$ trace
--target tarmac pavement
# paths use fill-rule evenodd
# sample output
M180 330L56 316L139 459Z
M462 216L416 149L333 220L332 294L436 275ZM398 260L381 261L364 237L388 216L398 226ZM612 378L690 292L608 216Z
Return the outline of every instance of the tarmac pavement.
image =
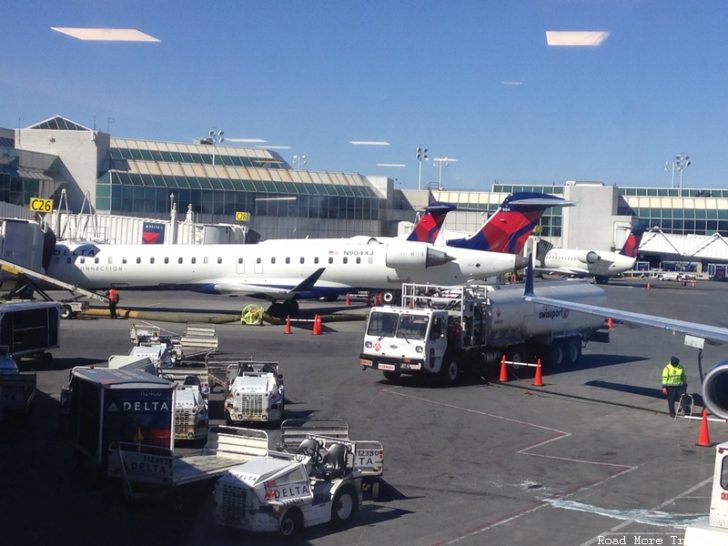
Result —
M358 363L364 325L363 321L327 323L321 336L312 335L309 323L295 324L289 336L281 325L245 326L238 322L216 325L222 351L253 353L257 358L278 360L286 381L287 417L322 419L340 418L349 422L353 439L382 441L385 451L386 498L364 504L354 525L341 529L326 525L304 530L300 543L322 545L351 544L471 544L566 545L624 543L639 544L635 536L664 540L663 544L678 544L669 537L682 537L684 525L707 515L714 449L696 447L700 421L668 418L666 401L660 394L660 371L671 354L680 357L688 372L689 392L700 393L697 351L684 345L682 335L656 329L616 324L609 343L589 343L577 367L544 375L544 387L534 387L528 371L504 384L471 383L449 388L414 376L392 385L376 372L362 370ZM59 427L58 398L71 366L105 362L110 354L129 352L129 321L93 317L62 322L60 349L53 350L53 366L37 370L39 395L26 423L0 423L0 512L10 532L8 544L48 544L71 541L75 544L289 544L269 535L249 536L223 530L215 526L210 496L202 493L177 512L164 502L125 503L116 484L96 477L89 467L77 466ZM724 310L728 285L700 281L695 288L669 283L621 280L606 286L609 306L726 326ZM233 313L254 300L169 292L121 292L120 308L161 309ZM304 313L366 313L360 304L303 302ZM705 345L703 371L726 356L724 347ZM710 423L711 441L728 440L725 424ZM221 423L221 395L217 392L210 401L214 420ZM156 322L158 326L182 333L184 324Z

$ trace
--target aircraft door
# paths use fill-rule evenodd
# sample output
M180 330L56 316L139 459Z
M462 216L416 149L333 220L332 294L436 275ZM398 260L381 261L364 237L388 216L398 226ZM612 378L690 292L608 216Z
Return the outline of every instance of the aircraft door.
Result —
M245 272L245 262L243 257L237 257L236 260L236 273L240 274L244 274Z
M262 274L263 272L263 261L262 257L256 257L255 259L254 270L256 274Z

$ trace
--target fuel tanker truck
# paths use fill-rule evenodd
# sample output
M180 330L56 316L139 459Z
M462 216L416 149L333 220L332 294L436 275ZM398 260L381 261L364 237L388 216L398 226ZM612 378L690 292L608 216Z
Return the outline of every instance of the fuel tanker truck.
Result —
M439 375L447 383L456 383L465 372L487 377L487 371L505 355L509 361L534 362L540 357L545 368L556 369L575 364L581 356L582 346L599 332L603 338L609 334L601 331L606 323L604 318L571 311L562 308L525 301L523 297L523 285L479 285L447 286L406 283L402 285L402 305L373 307L368 316L360 362L364 369L380 370L388 380L396 379L402 374ZM606 299L604 290L588 282L570 281L539 282L539 294L546 297L602 306Z

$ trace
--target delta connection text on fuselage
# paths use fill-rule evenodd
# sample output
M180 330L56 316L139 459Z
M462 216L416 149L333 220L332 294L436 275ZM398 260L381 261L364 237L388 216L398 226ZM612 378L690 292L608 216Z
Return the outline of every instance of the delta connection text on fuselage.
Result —
M523 267L525 259L515 255L456 248L439 248L427 243L400 241L372 241L359 243L348 241L298 244L289 240L285 242L251 245L109 245L90 243L58 243L46 272L51 276L86 289L102 289L110 287L145 289L183 289L209 293L238 293L278 295L297 287L318 270L323 270L312 288L299 297L315 297L341 293L353 289L398 290L403 282L412 282L456 285L475 279L482 279Z

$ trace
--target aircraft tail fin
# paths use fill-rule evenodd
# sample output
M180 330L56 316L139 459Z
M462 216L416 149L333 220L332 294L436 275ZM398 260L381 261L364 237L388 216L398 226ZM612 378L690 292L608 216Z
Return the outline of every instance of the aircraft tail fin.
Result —
M510 193L501 204L497 211L470 237L460 239L448 240L446 245L457 247L496 252L519 254L546 209L555 206L573 206L574 202L551 195L532 192Z
M637 257L639 245L640 245L642 237L647 228L643 225L635 225L632 229L620 252L620 254L630 257Z
M447 214L451 211L456 209L456 205L442 202L434 202L426 207L425 212L422 216L412 232L407 238L407 241L434 243L441 229Z

